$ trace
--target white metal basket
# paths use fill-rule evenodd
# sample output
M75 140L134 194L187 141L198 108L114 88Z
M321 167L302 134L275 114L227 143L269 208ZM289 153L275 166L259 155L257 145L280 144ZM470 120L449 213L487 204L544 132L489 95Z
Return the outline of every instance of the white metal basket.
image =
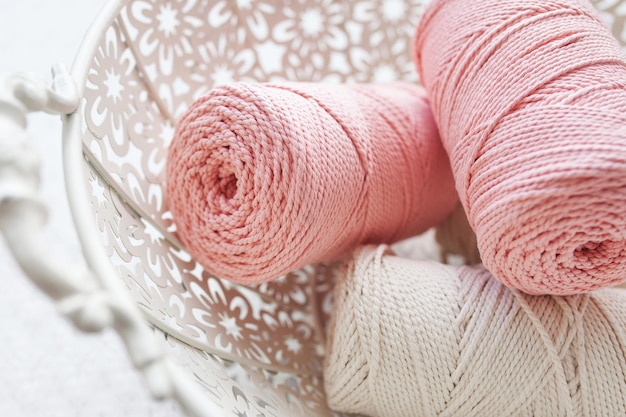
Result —
M334 270L327 265L312 265L273 282L253 287L239 286L210 275L187 254L178 240L163 195L165 157L175 122L192 100L216 84L237 80L262 81L368 82L417 79L410 59L411 37L424 5L422 0L293 0L289 1L171 0L113 0L105 7L86 36L70 72L57 65L51 89L25 76L4 77L0 89L0 228L20 265L80 329L91 331L113 326L125 343L134 365L142 372L154 397L174 397L193 416L322 416L339 415L326 407L321 375L323 352L323 326L329 311ZM39 166L25 140L25 113L42 110L63 115L64 168L71 209L89 270L72 270L49 256L42 232L46 211L37 196ZM626 1L596 1L616 37L626 46Z

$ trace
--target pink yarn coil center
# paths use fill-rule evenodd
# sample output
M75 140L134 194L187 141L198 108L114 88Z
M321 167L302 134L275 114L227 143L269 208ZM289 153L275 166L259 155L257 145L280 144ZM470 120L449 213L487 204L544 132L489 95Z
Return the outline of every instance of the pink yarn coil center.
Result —
M533 294L575 294L618 283L626 278L626 67L619 45L600 20L592 6L587 1L435 0L428 7L419 26L415 43L417 68L429 94L445 148L449 154L458 192L476 234L483 263L495 276L506 284Z
M238 83L217 87L193 103L179 123L168 157L167 174L167 195L179 236L194 258L217 276L248 284L268 281L305 265L342 256L359 244L367 242L392 242L422 232L444 218L458 201L448 159L442 146L423 88L411 84L342 86L298 83L279 85Z

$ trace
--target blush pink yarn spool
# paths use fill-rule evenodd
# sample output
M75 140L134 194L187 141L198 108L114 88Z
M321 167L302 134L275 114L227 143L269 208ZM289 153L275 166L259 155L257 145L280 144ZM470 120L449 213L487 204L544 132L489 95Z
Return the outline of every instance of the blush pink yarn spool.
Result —
M444 145L449 155L459 196L476 235L483 263L504 284L534 294L576 294L622 282L626 276L626 65L619 45L602 22L590 3L576 0L433 0L426 9L418 28L415 41L415 60L422 82L428 91Z
M268 281L308 264L340 257L363 242L392 242L420 233L442 220L454 207L458 200L450 167L422 87L408 84L370 85L328 85L308 83L291 83L279 85L235 83L215 88L192 104L179 123L169 152L167 166L167 196L179 237L191 254L213 274L239 283L250 284Z

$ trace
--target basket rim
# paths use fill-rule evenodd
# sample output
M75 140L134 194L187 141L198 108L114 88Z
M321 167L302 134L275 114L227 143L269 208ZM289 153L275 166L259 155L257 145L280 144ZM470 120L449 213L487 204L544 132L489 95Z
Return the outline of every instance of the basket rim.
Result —
M105 30L114 20L128 0L110 0L99 12L85 35L72 64L70 72L76 84L81 102L78 109L73 113L62 117L62 149L63 171L67 197L72 218L87 266L95 273L103 287L130 302L130 298L118 280L116 272L107 255L98 233L96 225L92 218L92 213L86 188L83 182L87 175L84 167L81 129L83 118L82 109L85 104L84 91L91 61L97 50L98 44Z

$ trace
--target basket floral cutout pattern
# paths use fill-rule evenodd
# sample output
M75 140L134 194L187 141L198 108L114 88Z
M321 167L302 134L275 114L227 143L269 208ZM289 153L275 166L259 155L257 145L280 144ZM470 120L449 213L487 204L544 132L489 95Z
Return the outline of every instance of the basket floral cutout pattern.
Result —
M273 284L254 289L242 287L211 276L205 271L184 251L173 245L157 228L140 216L120 198L118 194L89 163L88 187L92 190L92 206L97 207L98 227L111 259L134 299L147 313L153 323L190 344L235 360L275 369L286 369L307 374L319 373L321 366L321 346L313 312L312 293L313 267L297 271Z
M246 416L276 416L337 417L342 415L328 410L323 393L322 378L316 375L308 375L302 376L290 373L270 371L265 369L246 366L191 347L158 331L158 338L164 339L167 349L181 367L196 376L197 380L204 388L211 399L222 408L223 415Z
M398 80L418 81L410 58L412 34L424 6L425 0L292 0L278 3L268 0L129 0L100 40L88 74L81 111L84 117L83 142L92 207L103 244L132 296L155 326L170 336L168 344L181 353L180 361L192 370L214 398L242 415L284 415L277 411L294 407L292 415L330 415L324 404L320 377L323 349L323 325L330 311L333 273L323 265L307 267L272 282L253 287L243 287L215 277L195 262L180 244L163 192L165 160L177 120L193 100L215 85L235 81L384 82ZM616 37L625 42L626 1L604 0L595 2ZM233 373L235 369L268 389L245 390ZM282 380L279 385L268 382Z

